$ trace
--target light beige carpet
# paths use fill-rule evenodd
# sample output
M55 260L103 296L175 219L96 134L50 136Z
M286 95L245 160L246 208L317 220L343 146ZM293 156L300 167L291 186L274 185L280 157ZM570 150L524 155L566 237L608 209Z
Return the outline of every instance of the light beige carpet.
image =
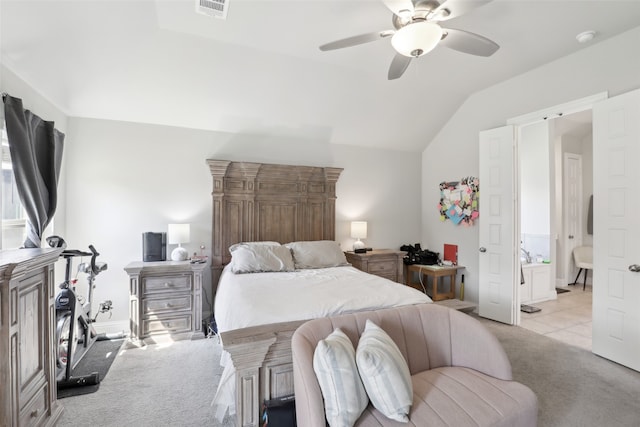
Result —
M213 408L210 404L215 394L221 371L219 363L221 349L216 338L191 341L180 341L131 349L122 348L97 392L90 394L66 398L59 401L65 408L58 426L111 426L115 427L134 426L140 427L153 426L232 426L234 419L227 418L222 424L215 421Z

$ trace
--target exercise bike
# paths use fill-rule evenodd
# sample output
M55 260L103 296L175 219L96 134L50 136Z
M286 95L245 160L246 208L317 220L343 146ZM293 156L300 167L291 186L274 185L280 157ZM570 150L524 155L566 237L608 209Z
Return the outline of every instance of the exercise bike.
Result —
M90 252L66 249L66 242L60 236L52 236L46 239L50 246L64 249L60 256L66 260L65 279L63 283L59 285L61 289L55 300L56 318L56 375L58 388L63 388L98 384L100 380L98 372L75 377L71 375L72 370L100 337L96 332L92 324L96 321L98 314L109 312L112 308L112 301L107 300L100 303L98 313L92 318L92 298L95 278L101 272L107 270L107 264L102 262L96 262L96 258L100 255L93 246L89 245ZM71 279L72 259L77 257L91 256L90 263L82 262L77 267L78 272L87 274L88 290L86 300L76 293L75 285L77 280Z

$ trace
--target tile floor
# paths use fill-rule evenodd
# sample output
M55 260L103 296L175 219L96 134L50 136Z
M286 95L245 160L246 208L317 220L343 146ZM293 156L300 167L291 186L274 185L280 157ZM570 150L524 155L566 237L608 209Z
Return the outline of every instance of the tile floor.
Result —
M532 304L542 310L535 313L521 313L521 322L520 326L540 334L546 335L553 338L591 351L592 345L592 286L587 286L584 292L581 285L565 287L571 291L558 294L558 299Z

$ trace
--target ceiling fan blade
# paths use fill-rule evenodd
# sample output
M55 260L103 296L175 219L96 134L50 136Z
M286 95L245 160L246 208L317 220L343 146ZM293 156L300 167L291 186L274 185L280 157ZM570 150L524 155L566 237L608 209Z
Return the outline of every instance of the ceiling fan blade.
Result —
M455 18L464 14L471 10L484 5L492 1L493 0L445 0L439 7L434 10L434 20L439 21L444 21Z
M318 48L322 51L325 51L339 49L349 47L379 40L390 36L394 34L394 30L386 30L384 31L362 34L342 39L322 45Z
M410 0L382 0L386 7L390 10L396 15L401 16L404 14L409 15L413 13L414 9L414 3Z
M397 53L394 57L390 65L388 73L388 80L393 80L398 78L402 76L405 71L413 58L405 56L401 54Z
M447 28L443 28L444 36L440 43L442 45L461 52L474 55L487 57L492 55L499 49L499 45L487 38L477 34L462 30Z

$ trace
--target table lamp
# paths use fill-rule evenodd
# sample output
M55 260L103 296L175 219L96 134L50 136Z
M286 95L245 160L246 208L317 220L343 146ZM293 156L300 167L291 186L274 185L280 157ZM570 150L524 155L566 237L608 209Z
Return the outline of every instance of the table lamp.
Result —
M357 249L365 249L365 244L359 239L367 238L367 221L351 221L351 237L357 239L353 245L354 252Z
M168 224L168 244L177 244L178 246L172 251L171 256L172 261L184 261L188 259L188 252L185 248L181 247L181 244L189 242L190 238L190 224Z

